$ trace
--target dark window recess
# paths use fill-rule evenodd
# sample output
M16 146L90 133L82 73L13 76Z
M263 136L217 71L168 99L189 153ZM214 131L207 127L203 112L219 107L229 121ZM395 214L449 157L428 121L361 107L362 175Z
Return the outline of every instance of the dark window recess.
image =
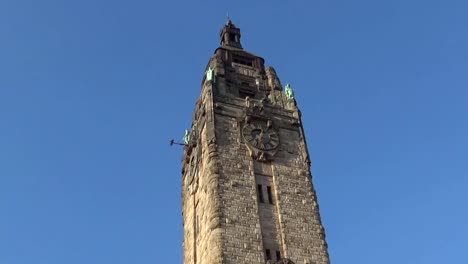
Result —
M270 204L274 204L273 201L271 186L267 186L267 190L268 200Z
M280 251L276 251L276 259L277 261L281 260L281 255Z
M235 42L235 34L231 33L230 32L229 37L230 41Z
M240 89L239 92L239 97L245 99L246 97L253 98L255 97L255 92L248 90Z
M265 252L266 258L267 260L271 260L271 253L269 249L266 249Z
M242 57L233 57L232 60L235 64L236 63L248 66L253 67L253 61L250 59Z
M262 189L263 189L261 184L258 184L257 186L258 198L261 203L264 203L264 201Z

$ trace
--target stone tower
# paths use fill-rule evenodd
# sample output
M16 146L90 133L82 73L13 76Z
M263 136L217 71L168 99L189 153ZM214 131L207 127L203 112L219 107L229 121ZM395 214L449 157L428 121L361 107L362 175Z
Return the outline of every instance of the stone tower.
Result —
M316 195L311 178L310 161L301 120L301 115L289 84L284 91L280 81L273 67L265 67L263 58L242 49L240 30L229 20L220 31L220 46L209 61L201 85L201 94L196 104L191 133L186 133L182 171L182 197L184 240L183 244L184 264L252 264L271 263L326 264L330 263Z

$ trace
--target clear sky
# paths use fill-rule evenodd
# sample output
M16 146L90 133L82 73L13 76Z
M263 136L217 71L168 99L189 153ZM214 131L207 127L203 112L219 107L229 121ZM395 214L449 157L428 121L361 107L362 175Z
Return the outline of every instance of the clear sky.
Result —
M464 0L404 0L224 1L86 0L74 1L0 0L0 264L182 263L182 233L180 192L181 148L168 146L171 138L180 139L190 124L206 63L219 43L218 35L228 13L241 29L244 48L265 58L268 65L274 66L283 84L292 83L301 110L313 163L312 168L333 264L413 264L468 263L468 2Z

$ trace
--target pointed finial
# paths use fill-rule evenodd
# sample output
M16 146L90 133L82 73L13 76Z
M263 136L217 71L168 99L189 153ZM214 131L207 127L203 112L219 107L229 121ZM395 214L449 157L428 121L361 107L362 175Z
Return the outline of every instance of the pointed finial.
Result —
M227 14L226 13L227 17L226 25L228 26L232 26L233 24L230 18L229 13L228 11Z

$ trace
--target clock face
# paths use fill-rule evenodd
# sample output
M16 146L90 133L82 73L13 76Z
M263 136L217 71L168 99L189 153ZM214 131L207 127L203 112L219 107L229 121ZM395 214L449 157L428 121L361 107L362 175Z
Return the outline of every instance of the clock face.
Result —
M244 138L248 144L258 149L265 150L270 150L274 149L278 146L279 142L279 138L276 132L262 123L252 123L244 126L242 133Z

